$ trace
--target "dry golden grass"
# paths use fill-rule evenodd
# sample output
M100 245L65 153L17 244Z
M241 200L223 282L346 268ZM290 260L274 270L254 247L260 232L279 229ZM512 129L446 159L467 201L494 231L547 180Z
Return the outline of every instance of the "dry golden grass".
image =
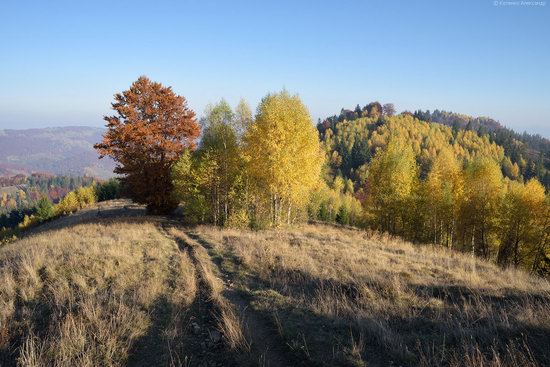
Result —
M194 268L188 256L178 250L177 245L159 233L155 225L144 221L136 223L107 221L95 224L82 224L58 230L49 231L17 241L0 249L0 365L20 364L27 366L113 366L126 364L135 346L148 341L147 334L156 329L158 309L166 313L159 335L164 339L155 342L170 346L182 335L176 331L177 319L193 301L196 291Z
M270 316L293 350L315 364L338 365L387 365L391 363L409 365L521 366L550 364L550 283L515 270L502 270L490 263L442 248L427 246L417 246L386 235L331 227L306 225L300 228L276 231L252 232L224 230L204 226L196 228L196 234L208 241L223 260L221 265L240 279L238 286L252 297L252 304L257 310Z
M491 264L443 248L414 245L386 235L319 225L260 232L225 230L205 226L189 229L179 227L172 222L153 217L117 218L116 207L109 217L78 217L74 221L56 222L28 237L0 248L0 365L48 366L195 365L205 362L232 365L257 352L258 344L251 336L263 335L270 340L261 346L278 347L263 364L332 365L512 366L550 366L550 283L514 270L502 270ZM203 352L201 345L216 327L224 337L209 351ZM246 336L243 330L243 307L251 310ZM189 334L190 321L200 322L200 333ZM232 283L226 284L219 278L229 276ZM250 327L262 328L262 333L251 331Z
M195 264L199 273L199 278L202 282L203 289L212 304L217 324L218 330L224 335L225 341L230 349L242 351L246 352L250 349L250 345L245 336L243 330L243 324L234 307L223 295L224 285L219 277L218 270L211 260L210 256L204 248L194 240L190 238L180 229L170 228L170 234L185 243L190 249L196 262Z

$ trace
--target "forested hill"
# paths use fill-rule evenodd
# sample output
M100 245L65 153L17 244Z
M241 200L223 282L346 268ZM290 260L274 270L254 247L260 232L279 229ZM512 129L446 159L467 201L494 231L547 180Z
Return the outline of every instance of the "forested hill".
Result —
M550 160L550 140L541 136L540 134L528 134L527 132L519 133L502 125L497 121L488 117L475 117L451 112L436 110L431 113L427 111L418 110L414 112L414 116L423 121L440 123L458 129L476 130L480 135L488 134L492 140L505 148L506 154L517 160L521 154L531 160L537 160L541 154L545 160Z
M412 113L407 111L397 115L392 104L381 105L377 102L372 102L363 107L358 106L353 110L342 109L339 115L335 115L320 121L317 126L322 141L330 157L330 165L333 174L352 179L357 186L364 178L366 167L377 148L386 146L390 136L399 136L411 142L423 175L427 173L436 155L444 148L451 148L460 160L466 162L481 156L489 156L498 162L505 176L514 180L526 180L536 177L546 188L550 188L550 140L537 134L533 135L526 133L520 134L503 126L499 122L487 117L473 117L456 113L436 110L432 112L419 110Z

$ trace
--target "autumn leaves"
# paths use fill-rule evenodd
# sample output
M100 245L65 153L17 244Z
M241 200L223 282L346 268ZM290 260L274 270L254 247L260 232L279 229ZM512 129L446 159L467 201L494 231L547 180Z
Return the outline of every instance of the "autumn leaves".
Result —
M374 228L396 234L417 242L429 242L495 259L502 265L525 266L538 273L548 257L548 201L544 189L538 181L521 182L503 177L499 164L505 157L502 147L471 131L452 132L448 127L421 122L406 114L359 119L350 124L345 121L321 130L322 144L307 109L298 97L284 91L264 96L253 117L250 107L242 100L234 111L225 100L207 108L199 124L183 97L178 96L170 89L141 76L128 91L115 95L113 108L118 115L106 117L108 130L102 143L95 145L101 155L111 155L118 163L116 170L128 195L137 202L146 204L152 212L167 213L180 206L188 223L210 223L237 228L262 228L288 225L309 219L323 220Z
M101 157L110 155L117 163L115 173L121 174L121 180L130 197L138 203L146 204L151 212L169 212L178 205L172 198L172 184L170 176L172 166L185 149L194 149L200 130L194 112L188 108L185 98L175 94L170 87L165 87L142 76L126 91L116 94L112 107L116 115L104 117L108 129L104 136L102 143L94 145Z
M311 122L311 118L306 108L297 96L292 96L285 91L267 95L258 106L256 118L252 119L250 108L242 101L235 114L225 101L210 107L201 122L203 128L201 143L195 151L199 129L194 112L188 109L184 98L177 95L170 89L141 76L126 92L115 95L114 109L118 115L105 118L108 130L102 143L95 146L102 156L108 155L117 161L116 172L122 175L121 179L131 198L140 203L145 203L152 212L170 212L181 202L187 220L197 222L212 222L219 225L252 226L256 227L275 226L285 223L289 224L307 216L306 207L310 192L319 180L323 157L317 132Z

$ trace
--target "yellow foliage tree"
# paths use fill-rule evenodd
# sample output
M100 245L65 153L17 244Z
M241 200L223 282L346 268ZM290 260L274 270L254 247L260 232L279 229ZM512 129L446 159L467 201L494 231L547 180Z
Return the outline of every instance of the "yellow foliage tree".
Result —
M286 222L290 224L293 220L293 215L305 207L310 193L319 179L323 160L318 135L308 111L298 96L291 96L286 90L279 93L267 95L259 105L255 123L251 124L244 137L244 156L246 161L248 174L256 190L268 203L270 216L269 220L270 224L276 226L281 224L286 218Z
M539 245L545 242L544 238L544 227L546 225L548 211L544 188L537 179L532 179L525 184L519 182L513 181L508 182L507 191L504 197L501 209L501 217L500 234L501 238L500 245L498 252L497 261L501 266L513 265L517 267L523 264L531 266L539 251Z
M370 165L368 174L367 185L367 189L368 197L367 204L373 212L380 229L398 233L404 230L407 213L407 208L417 184L417 169L414 152L410 146L401 141L394 138L387 145L385 149L378 150Z
M79 210L80 205L79 204L78 198L75 192L71 191L57 204L55 209L56 215L60 215L72 213L78 210Z
M464 185L461 166L451 149L445 148L440 153L435 159L432 167L426 179L424 187L427 208L426 213L429 219L429 229L432 233L433 243L442 244L452 247L455 234L456 220L464 190Z
M78 204L79 209L82 209L91 205L95 203L96 202L96 198L95 189L92 185L88 187L82 187L76 190L76 197Z
M501 202L503 193L503 179L501 170L498 164L494 160L487 158L478 158L469 164L465 172L465 184L464 199L461 212L462 234L463 246L469 246L473 254L478 254L484 257L489 257L494 249L489 245L496 243L496 232L499 206Z

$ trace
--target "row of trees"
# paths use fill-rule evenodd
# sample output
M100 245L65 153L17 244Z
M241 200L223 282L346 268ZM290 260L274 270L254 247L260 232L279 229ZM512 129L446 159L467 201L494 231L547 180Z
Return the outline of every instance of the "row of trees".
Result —
M114 171L122 175L121 179L134 201L146 204L153 213L170 212L181 202L187 218L192 221L205 221L220 225L231 223L238 225L273 226L293 222L301 216L305 217L309 193L318 182L323 159L317 132L311 123L309 112L297 96L293 96L285 91L267 95L258 106L255 119L245 102L241 102L234 113L226 101L208 107L205 116L201 121L202 133L200 146L196 149L200 128L193 111L188 108L185 98L177 95L170 89L141 76L128 90L116 95L112 106L117 115L106 117L108 130L101 144L95 145L102 156L109 155L118 163Z
M84 208L88 207L96 202L114 199L120 197L121 194L120 185L117 179L113 179L99 183L95 182L90 186L81 187L69 192L57 203L52 202L48 197L44 195L31 206L22 209L14 210L8 214L0 215L0 241L11 239L18 234L20 230L45 222L57 217L73 213Z
M472 131L454 131L450 127L423 122L408 114L393 116L391 106L367 105L364 109L367 116L351 121L332 121L317 132L311 123L311 117L300 99L284 91L268 95L261 101L254 116L246 103L242 100L234 111L225 100L207 107L203 118L199 122L183 97L177 95L170 89L141 76L126 92L115 95L115 116L106 117L108 129L101 144L95 145L101 155L111 155L118 163L116 169L129 196L155 213L167 213L180 204L187 222L206 222L224 226L260 228L292 223L309 218L375 228L397 234L417 242L431 242L496 260L503 265L527 266L540 272L550 255L547 243L549 205L544 189L537 180L524 181L511 164L504 178L506 158L502 147ZM379 108L383 116L370 116Z
M322 156L318 138L307 110L297 96L292 96L284 92L267 95L258 106L256 118L252 117L251 109L241 100L234 113L225 100L207 108L205 117L201 120L203 131L200 147L194 152L186 150L173 168L172 176L176 199L183 204L187 219L237 227L258 227L275 226L285 223L289 224L306 215L306 208L310 192L318 182L322 163Z
M379 150L370 164L365 186L366 194L365 207L368 223L378 229L397 234L417 242L429 242L464 251L489 259L494 259L502 266L524 266L534 272L549 271L547 262L550 247L548 242L550 207L544 188L538 180L532 179L524 183L504 178L497 162L489 157L480 157L462 164L451 150L443 150L437 156L424 181L419 178L414 152L406 142L395 139L390 142L384 150Z

